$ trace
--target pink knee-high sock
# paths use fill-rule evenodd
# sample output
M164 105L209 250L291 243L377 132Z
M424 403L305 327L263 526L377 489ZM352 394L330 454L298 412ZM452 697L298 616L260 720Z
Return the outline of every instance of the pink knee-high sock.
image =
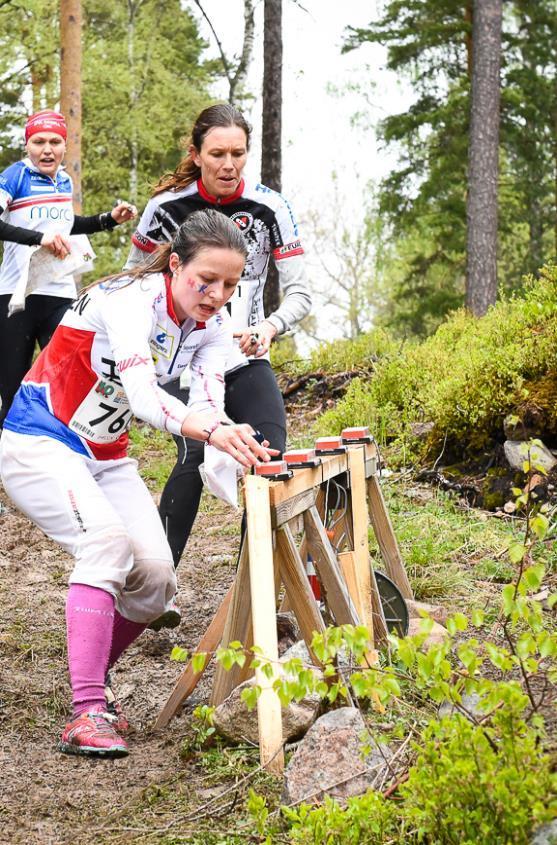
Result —
M81 584L71 584L66 603L66 615L68 654L74 717L84 712L106 709L104 687L111 646L114 620L114 597L109 593L101 589Z
M112 635L112 642L109 659L108 667L112 668L121 655L147 627L146 623L139 623L126 619L116 609L114 612L114 621Z

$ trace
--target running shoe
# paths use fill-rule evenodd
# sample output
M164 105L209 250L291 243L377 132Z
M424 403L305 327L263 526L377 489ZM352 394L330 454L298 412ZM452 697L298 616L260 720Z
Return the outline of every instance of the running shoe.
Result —
M99 711L95 712L82 713L74 720L66 725L59 744L59 749L62 753L109 758L117 758L127 756L129 752L128 744L117 732L115 728L115 717L106 712Z
M130 728L130 725L123 711L122 707L113 693L111 675L107 673L105 681L105 697L107 706L106 709L107 713L116 719L114 726L118 734L124 734L128 732Z
M181 613L179 608L173 599L164 613L147 626L150 630L159 631L163 628L166 628L170 629L178 627L181 621Z

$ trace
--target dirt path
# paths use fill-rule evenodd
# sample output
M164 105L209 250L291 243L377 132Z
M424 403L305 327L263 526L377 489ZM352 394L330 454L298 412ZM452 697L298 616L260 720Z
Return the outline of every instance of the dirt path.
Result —
M95 761L61 755L55 746L69 711L70 695L65 654L64 605L71 559L20 515L0 492L0 744L0 844L66 845L113 842L112 835L118 832L118 841L147 841L131 829L126 833L124 817L130 808L145 807L140 814L150 816L148 796L164 784L175 783L174 790L184 790L183 802L203 800L202 780L197 786L195 767L180 758L180 749L188 720L177 718L162 734L155 736L148 731L182 667L168 659L174 643L193 649L234 576L238 518L226 507L211 503L211 513L201 512L186 556L179 569L179 599L185 618L178 632L145 633L120 661L114 675L114 686L136 731L130 737L131 755L119 761ZM208 681L202 682L184 713L207 701Z

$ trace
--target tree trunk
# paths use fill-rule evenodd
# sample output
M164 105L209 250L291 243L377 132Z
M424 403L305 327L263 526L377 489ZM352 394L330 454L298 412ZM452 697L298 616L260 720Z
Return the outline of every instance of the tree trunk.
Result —
M76 212L80 213L82 209L81 174L81 128L82 118L81 95L81 72L82 50L81 45L82 25L81 0L60 0L60 41L61 47L60 90L61 111L67 122L67 135L66 168L73 181L73 204Z
M467 212L467 260L466 305L475 316L482 316L496 300L497 290L497 204L500 109L500 72L501 50L502 0L475 0L473 18L473 54Z
M242 97L245 93L248 72L253 52L255 28L253 0L244 0L244 35L241 56L235 74L229 81L229 103L235 106L238 96Z
M262 147L261 178L263 183L278 192L281 188L282 84L282 0L264 0L264 62L262 124ZM277 309L280 302L278 276L275 265L271 261L264 293L265 314L268 314Z
M138 101L137 72L135 57L135 31L136 17L144 0L128 0L127 46L128 62L131 83L130 92L130 110L132 118L128 142L130 151L129 199L129 201L135 204L138 198L138 181L139 147L136 117L135 113Z

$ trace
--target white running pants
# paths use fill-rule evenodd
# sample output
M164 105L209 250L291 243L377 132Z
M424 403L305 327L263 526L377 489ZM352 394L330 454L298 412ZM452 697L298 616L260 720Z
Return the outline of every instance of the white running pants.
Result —
M102 589L114 595L118 611L126 618L139 623L148 623L160 616L176 591L176 581L171 552L155 505L137 470L137 462L129 458L102 461L86 458L53 438L20 434L4 429L0 442L0 474L6 491L17 507L76 559L69 583L81 583Z

